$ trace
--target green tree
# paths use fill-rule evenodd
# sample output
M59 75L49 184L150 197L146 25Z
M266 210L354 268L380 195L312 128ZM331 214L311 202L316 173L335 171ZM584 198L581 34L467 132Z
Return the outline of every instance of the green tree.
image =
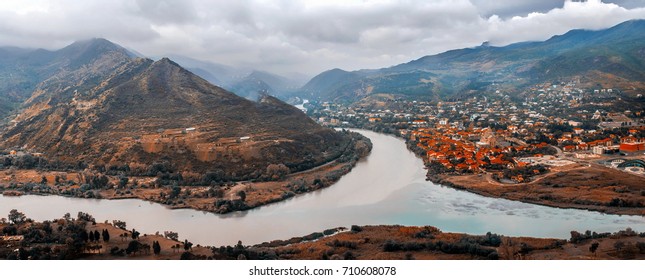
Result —
M153 251L155 255L159 255L161 250L161 247L158 241L154 241L153 244Z
M118 184L120 188L123 188L127 186L129 179L129 178L124 176L119 178L119 182Z
M83 231L80 232L80 236L79 237L83 242L87 242L89 240L89 236L87 232L83 230Z
M286 165L282 164L271 164L267 166L265 173L266 178L270 180L277 180L284 179L290 172L290 170Z
M139 250L141 246L141 243L135 240L132 240L128 245L127 249L126 247L126 253L128 254L132 254L130 253L136 254Z
M241 201L245 201L246 197L246 192L242 190L238 192L237 193L237 194L240 198Z
M14 224L21 224L25 222L27 218L25 214L16 210L17 209L11 209L8 216L9 221Z
M110 237L109 233L107 229L104 229L102 233L102 237L104 242L109 242L110 238Z
M625 247L625 243L622 241L616 241L618 242L614 243L614 248L619 252Z
M168 196L172 199L178 197L181 192L181 187L180 187L176 185L172 186L170 196Z
M589 248L589 250L594 256L597 254L595 254L599 246L599 243L598 242L594 242L594 244L593 242Z
M140 235L140 232L136 231L137 230L133 228L131 232L131 235L132 239L138 239L139 235Z
M113 220L113 225L121 229L125 230L126 228L126 222L118 220Z
M171 231L166 231L165 230L164 235L165 238L173 240L178 241L178 233Z
M183 244L184 245L184 249L185 251L192 250L193 243L190 242L186 239Z

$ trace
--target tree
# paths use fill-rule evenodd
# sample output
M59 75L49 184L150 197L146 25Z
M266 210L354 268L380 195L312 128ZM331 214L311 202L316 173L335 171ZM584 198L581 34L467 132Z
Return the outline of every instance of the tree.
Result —
M571 235L570 242L574 244L576 244L582 240L583 240L583 235L576 231L571 231L570 233Z
M95 230L93 234L94 236L94 240L97 242L101 241L100 240L100 235L98 231L99 230Z
M16 210L17 209L12 209L9 213L8 218L11 223L16 224L21 224L25 222L26 220L27 219L25 214Z
M83 231L80 232L80 236L79 236L81 240L84 240L82 241L87 242L89 240L89 236L87 232L83 230Z
M184 249L185 251L192 250L193 243L190 242L186 239L183 244L184 244Z
M131 232L132 239L138 239L138 238L140 234L140 232L136 231L137 230L133 228Z
M93 218L90 214L82 212L79 211L77 215L77 219L80 220L84 221L91 222L95 223L95 218Z
M128 246L126 249L126 253L128 254L132 253L136 254L139 250L141 245L141 243L135 240L132 240L128 245Z
M241 201L245 201L246 197L246 195L245 191L241 190L242 191L237 192L237 194L240 198Z
M161 247L158 241L154 241L152 246L153 248L153 252L155 255L159 255L161 250Z
M90 242L94 242L95 240L95 238L94 234L90 229L89 233L88 233L85 235L89 237L88 238ZM86 240L85 240L86 242L88 241Z
M169 194L169 198L172 199L176 198L180 195L181 191L181 187L177 186L179 185L173 185L171 189L171 193Z
M164 234L165 238L177 241L178 239L178 233L171 231L164 231Z
M194 257L195 256L191 253L189 252L185 252L181 254L180 259L181 260L192 260Z
M118 184L120 188L123 188L127 186L129 179L129 178L124 176L119 178L119 182Z
M589 250L594 256L597 254L595 254L599 246L599 243L598 242L594 242L594 244L593 242L589 248Z
M618 242L614 243L614 248L619 252L625 247L625 243L622 241L616 241Z
M290 170L286 165L282 164L271 164L269 165L268 165L265 172L265 176L270 180L277 180L284 179L290 172Z
M7 226L5 226L2 230L2 234L5 235L11 235L9 236L17 235L18 231L18 230L15 226L9 225Z
M121 229L125 230L126 228L126 222L118 220L113 220L113 225Z
M102 233L102 237L104 242L109 242L110 238L110 237L109 233L107 229L104 229Z

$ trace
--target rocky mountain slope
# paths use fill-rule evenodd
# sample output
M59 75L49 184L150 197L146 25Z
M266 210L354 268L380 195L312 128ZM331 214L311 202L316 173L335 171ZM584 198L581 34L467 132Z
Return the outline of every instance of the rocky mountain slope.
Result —
M330 160L349 144L349 138L330 129L322 128L297 109L270 96L262 96L258 102L249 101L210 83L168 59L156 61L133 57L126 50L102 38L74 44L55 53L59 63L55 71L34 86L31 95L24 103L24 108L2 133L2 148L18 148L33 152L43 153L47 159L69 165L124 170L136 174L155 175L158 168L168 171L212 172L227 174L229 178L246 178L272 164L285 163L293 172Z

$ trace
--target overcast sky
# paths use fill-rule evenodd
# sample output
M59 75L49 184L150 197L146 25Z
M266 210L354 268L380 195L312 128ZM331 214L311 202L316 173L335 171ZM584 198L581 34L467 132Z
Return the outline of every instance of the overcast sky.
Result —
M0 4L0 46L14 46L53 49L59 48L78 40L99 37L107 39L148 56L178 54L203 60L235 66L251 67L283 74L297 72L313 75L332 68L342 68L348 70L386 67L452 49L477 46L486 41L498 46L520 41L543 40L574 28L597 29L606 28L627 20L645 18L645 0L590 0L586 2L555 0L428 0L424 1L400 0L328 0L314 1L258 0L219 1L193 0L3 0Z

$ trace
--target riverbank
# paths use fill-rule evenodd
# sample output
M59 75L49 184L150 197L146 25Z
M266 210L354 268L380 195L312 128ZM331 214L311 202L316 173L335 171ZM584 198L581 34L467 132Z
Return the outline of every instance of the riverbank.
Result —
M297 196L282 202L270 204L254 210L229 213L223 215L189 209L171 209L164 204L148 202L137 199L91 199L57 196L25 195L18 197L0 196L0 213L7 213L12 209L17 209L38 220L47 220L60 217L60 213L76 213L80 211L92 213L99 221L117 219L125 221L143 232L154 232L158 230L181 232L183 237L196 243L221 245L234 244L240 239L246 244L256 244L269 240L283 240L295 236L302 236L323 229L361 225L403 225L414 226L433 225L445 231L473 234L483 234L489 231L511 236L527 236L549 238L567 238L571 229L582 230L588 229L599 232L612 232L629 227L639 231L645 231L645 221L642 216L606 215L596 212L571 209L560 209L483 196L439 185L426 181L426 171L421 160L405 148L405 142L393 137L368 131L358 131L373 140L373 150L367 158L358 162L352 170L331 187ZM140 181L139 185L147 184Z
M424 158L426 151L399 135L394 135L406 141L406 147L424 161L427 170L426 179L434 183L492 198L500 198L534 204L566 209L577 209L593 211L610 214L645 216L645 179L641 176L602 166L592 162L573 163L568 165L552 167L546 174L536 176L528 183L503 183L493 178L491 173L467 174L457 174L453 172L439 173L432 169L427 167L427 162Z
M353 226L349 229L342 228L330 229L283 241L279 240L248 246L241 242L219 247L193 243L189 240L179 238L181 234L173 232L141 233L134 228L128 229L122 221L98 223L88 213L80 213L76 219L69 216L49 221L36 222L24 217L19 219L20 212L14 212L10 218L15 218L12 224L0 221L0 230L6 234L0 241L0 259L40 260L57 259L120 260L168 260L177 259L220 260L241 260L245 259L266 260L401 260L474 260L479 259L500 260L561 260L576 259L581 260L602 259L606 260L645 259L645 234L626 229L615 233L578 232L572 231L569 240L548 238L511 237L490 233L483 235L473 235L445 232L433 226L414 227L408 226Z
M397 132L397 130L380 129L372 124L368 124L364 129L387 134L405 141L407 149L423 160L426 168L426 179L434 183L488 197L505 199L558 208L587 210L610 214L645 216L645 177L606 167L590 161L578 160L567 166L552 166L547 173L534 176L530 182L522 183L504 183L492 178L491 173L468 174L460 174L453 172L440 172L433 168L429 168L425 150Z
M84 213L84 218L74 218L70 216L48 221L36 222L29 219L12 224L0 222L0 230L4 232L5 236L0 238L0 259L27 260L54 260L58 259L87 260L112 260L121 259L144 260L175 260L201 256L212 255L212 248L198 244L194 244L187 240L179 240L179 234L166 232L166 236L159 233L141 233L133 228L127 229L124 222L120 227L107 221L98 224L89 214ZM158 251L155 250L155 244L159 244Z
M551 172L528 183L518 184L504 184L495 180L488 174L456 175L446 174L428 175L429 180L436 183L485 196L513 200L559 208L569 208L596 211L609 214L630 215L636 215L645 216L645 186L641 177L616 170L594 165L590 165L583 168L573 168L569 170Z
M309 242L302 242L287 244L276 242L262 244L251 247L254 251L274 254L280 259L325 259L396 260L407 259L430 260L462 260L485 259L520 260L568 260L573 259L582 260L601 259L606 260L629 259L645 259L645 234L632 231L628 229L611 234L590 232L584 233L572 232L572 236L569 240L559 239L523 237L511 237L490 233L483 235L473 235L443 232L432 226L417 227L395 226L353 226L351 230L328 236ZM596 248L590 251L591 246Z
M185 208L222 214L238 211L242 211L285 200L300 194L311 192L330 186L352 170L356 163L370 154L373 145L369 139L357 133L351 133L351 142L337 158L311 169L291 174L285 165L277 164L267 167L267 172L271 171L274 175L268 180L232 182L208 186L199 186L161 185L159 177L123 176L107 176L99 173L83 171L71 172L8 169L0 172L0 192L7 194L19 193L23 194L56 195L84 198L107 199L138 199L162 204L172 209L180 209Z
M347 162L339 161L334 161L309 170L285 176L284 180L261 182L254 182L248 181L229 184L219 190L215 190L211 187L189 186L182 186L177 189L157 188L141 188L129 190L129 193L113 189L99 191L100 196L105 199L139 199L162 204L172 209L192 209L220 214L224 214L239 211L244 211L288 199L297 195L315 191L330 186L351 170L362 157ZM172 191L177 193L173 199Z

